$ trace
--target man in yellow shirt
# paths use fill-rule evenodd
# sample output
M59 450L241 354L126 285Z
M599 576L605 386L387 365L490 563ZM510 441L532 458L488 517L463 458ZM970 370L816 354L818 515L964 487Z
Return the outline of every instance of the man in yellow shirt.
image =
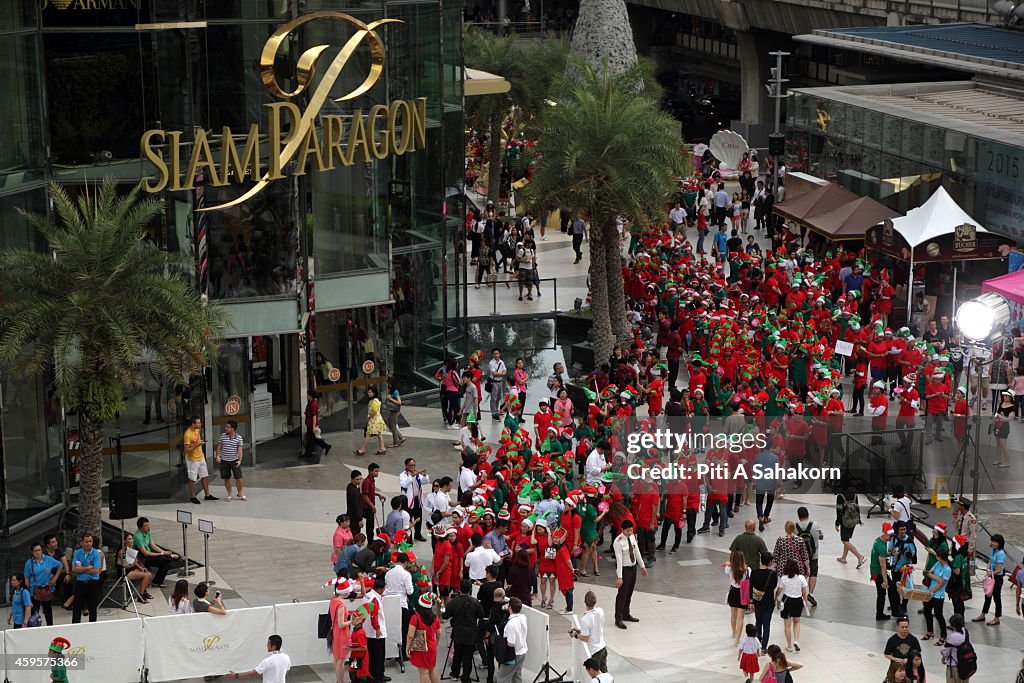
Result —
M186 429L183 438L189 489L190 502L194 504L201 504L196 494L196 482L201 481L205 496L205 500L210 501L219 500L210 494L208 479L209 478L205 454L203 450L205 443L201 435L202 421L199 417L194 417L190 427Z

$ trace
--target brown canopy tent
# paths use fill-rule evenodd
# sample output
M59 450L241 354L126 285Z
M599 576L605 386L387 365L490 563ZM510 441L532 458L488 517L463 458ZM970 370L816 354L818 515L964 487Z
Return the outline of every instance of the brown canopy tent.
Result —
M861 197L824 213L818 213L803 221L813 230L833 240L863 240L868 229L883 222L887 219L898 217L900 213L868 197Z
M773 212L786 218L797 222L809 225L808 218L823 213L828 212L852 201L859 199L859 196L832 182L794 198L774 205Z

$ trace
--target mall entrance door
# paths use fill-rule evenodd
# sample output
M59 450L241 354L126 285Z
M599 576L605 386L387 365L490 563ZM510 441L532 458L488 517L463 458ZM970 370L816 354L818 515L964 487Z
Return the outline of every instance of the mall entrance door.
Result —
M213 433L207 440L215 444L224 425L230 420L238 422L238 429L250 451L253 464L258 461L261 443L266 449L274 448L269 442L293 432L301 426L301 388L299 372L299 338L297 334L261 335L227 339L221 345L219 362L213 373L212 412Z

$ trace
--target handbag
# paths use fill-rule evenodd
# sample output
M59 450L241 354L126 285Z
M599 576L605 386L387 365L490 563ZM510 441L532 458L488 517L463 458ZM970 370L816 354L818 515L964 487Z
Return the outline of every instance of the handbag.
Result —
M990 597L993 595L995 583L994 577L990 574L984 578L983 583L983 589L985 597Z
M426 652L428 649L426 637L426 631L419 629L415 629L415 633L412 637L409 647L409 652Z
M490 393L492 393L492 389L493 387L491 378L489 378L485 380L484 385L483 387L485 392Z
M430 520L433 525L438 524L444 517L443 513L439 510L435 510L431 513Z
M53 596L53 590L52 586L48 585L46 587L38 586L33 589L32 594L33 600L37 602L48 602L52 600Z
M38 627L42 626L42 618L38 609L31 610L27 625L29 627Z
M749 578L744 578L739 582L740 600L741 605L745 607L750 605L751 591L751 587Z

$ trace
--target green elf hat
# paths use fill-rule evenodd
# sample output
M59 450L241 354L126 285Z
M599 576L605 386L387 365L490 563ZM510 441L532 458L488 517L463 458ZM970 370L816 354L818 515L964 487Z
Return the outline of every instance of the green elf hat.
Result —
M593 401L597 401L598 397L597 393L583 386L582 390L588 400Z
M477 423L477 417L475 413L471 411L466 418L467 425L468 424Z

